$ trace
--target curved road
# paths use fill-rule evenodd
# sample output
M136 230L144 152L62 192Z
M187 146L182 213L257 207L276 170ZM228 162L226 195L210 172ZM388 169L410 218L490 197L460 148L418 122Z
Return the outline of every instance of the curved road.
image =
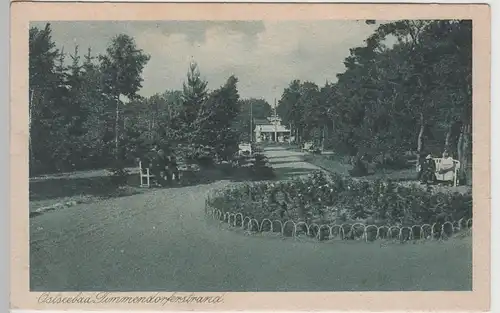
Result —
M245 291L294 291L391 290L432 289L437 290L470 289L471 248L469 243L462 241L450 248L433 249L436 244L444 245L448 243L433 243L417 245L383 245L377 243L350 242L316 243L262 236L252 236L226 229L224 225L206 218L203 210L205 197L210 190L230 184L227 180L211 184L151 191L143 194L76 206L30 219L31 245L30 251L31 287L33 291ZM299 153L277 148L267 148L266 152L277 171L284 178L309 172L316 167L300 161ZM387 254L394 250L394 267L388 269ZM441 263L450 258L456 260L443 267Z

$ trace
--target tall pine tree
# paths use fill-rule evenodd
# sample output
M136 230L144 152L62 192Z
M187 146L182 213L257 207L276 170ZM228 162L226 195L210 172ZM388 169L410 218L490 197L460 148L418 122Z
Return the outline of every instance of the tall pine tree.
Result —
M181 117L185 134L188 135L188 131L192 126L193 122L197 119L198 114L204 101L206 100L208 92L207 89L207 81L202 79L199 71L197 63L193 62L190 65L189 70L187 76L187 81L183 85L183 95L182 93L183 107Z

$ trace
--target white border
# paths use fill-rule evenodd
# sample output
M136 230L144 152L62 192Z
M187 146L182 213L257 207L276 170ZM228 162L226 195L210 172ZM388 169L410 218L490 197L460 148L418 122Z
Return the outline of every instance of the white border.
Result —
M491 6L492 31L491 35L492 41L491 59L492 63L491 90L492 153L491 157L492 183L491 181L492 199L491 205L492 219L491 252L492 258L491 262L492 280L492 301L491 312L500 312L500 304L498 284L500 277L500 266L499 243L500 229L496 226L500 225L500 213L496 211L500 206L500 197L494 192L500 189L500 167L498 163L500 140L494 140L495 134L499 134L500 126L498 122L500 115L500 106L496 103L500 101L500 59L500 49L499 45L500 33L500 1L488 0L474 0L464 1L456 0L452 1L414 0L399 1L395 0L379 0L324 1L319 0L287 1L282 0L268 1L261 0L255 1L246 1L228 0L224 2L311 2L334 3L422 3L445 4L487 3ZM9 173L9 113L9 58L9 45L4 45L0 58L4 60L2 71L5 79L2 85L3 105L0 106L0 142L5 149L1 149L3 154L0 173ZM8 279L4 279L9 271L9 217L8 203L9 175L0 175L3 181L2 185L8 188L2 188L4 197L0 197L4 203L2 213L2 220L6 226L1 228L7 235L2 237L2 247L7 253L3 253L5 263L2 263L1 280L8 291L9 285ZM9 0L0 0L0 19L3 38L9 38ZM1 303L9 310L9 292L5 292L0 299ZM216 2L203 0L184 0L172 1L150 0L145 2ZM47 312L68 312L66 311L45 311L23 310L11 310L15 312L24 313ZM140 2L142 1L124 0L120 1L108 0L105 2ZM62 0L47 0L43 2L67 2ZM102 2L102 0L87 0L84 2ZM108 311L112 313L121 311Z

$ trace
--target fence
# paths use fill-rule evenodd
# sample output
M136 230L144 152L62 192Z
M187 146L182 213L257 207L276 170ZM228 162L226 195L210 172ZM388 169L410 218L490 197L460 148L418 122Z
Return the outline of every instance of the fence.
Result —
M412 240L426 240L440 238L447 238L463 230L471 231L472 227L472 218L467 219L463 218L457 221L440 223L406 226L385 226L369 225L361 223L348 223L337 225L317 224L313 223L309 224L301 221L297 222L290 220L282 221L265 218L259 221L257 219L245 216L241 213L224 212L219 209L211 207L206 202L205 209L205 213L211 217L222 222L225 222L234 227L240 227L249 231L260 232L267 231L278 232L285 237L288 226L290 236L295 237L301 232L318 240L331 240L336 238L345 239L362 239L366 241L382 239L397 239L401 241Z

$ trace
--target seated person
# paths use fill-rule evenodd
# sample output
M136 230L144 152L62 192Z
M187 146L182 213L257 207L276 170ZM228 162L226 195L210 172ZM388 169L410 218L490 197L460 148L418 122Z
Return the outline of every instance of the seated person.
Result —
M422 165L421 169L422 173L420 176L421 183L425 184L434 183L435 183L436 179L436 174L435 176L436 169L436 165L433 159L431 154L428 154L425 159L425 160Z
M447 151L444 151L440 166L439 167L438 172L440 180L446 181L453 180L454 176L455 163L454 162L453 158L449 155Z

